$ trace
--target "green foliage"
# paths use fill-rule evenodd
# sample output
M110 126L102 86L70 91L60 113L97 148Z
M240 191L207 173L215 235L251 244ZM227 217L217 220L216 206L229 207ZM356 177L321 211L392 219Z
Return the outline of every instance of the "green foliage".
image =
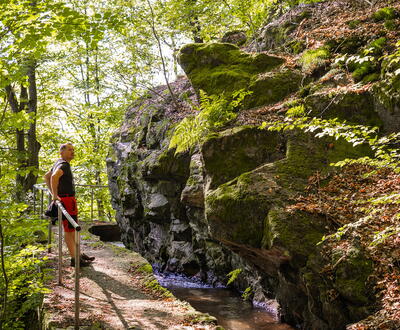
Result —
M365 83L377 80L380 78L378 73L380 66L381 56L384 48L387 42L386 38L382 37L377 39L373 41L362 50L359 54L355 55L351 55L346 54L342 56L335 59L335 63L345 66L351 72L354 79L357 82L362 80Z
M185 152L203 141L208 134L222 127L237 117L237 111L238 107L243 100L245 96L251 94L251 92L242 89L233 93L231 101L223 95L214 95L208 96L204 91L200 90L200 106L198 109L199 113L193 117L186 117L176 126L169 145L169 149L177 148L175 153Z
M292 107L287 110L286 115L289 117L303 117L305 114L305 109L304 105L300 105Z
M302 66L303 70L309 70L319 66L320 65L325 62L325 60L329 58L330 56L330 52L328 48L326 47L321 47L319 48L306 50L302 55L300 59L300 62Z
M252 287L247 287L243 293L242 292L242 297L244 300L248 300L250 299L252 294L253 294L253 290Z
M234 282L242 271L243 270L239 268L237 269L236 269L232 271L227 274L227 278L228 276L229 278L227 282L227 286L228 285Z
M317 137L331 136L337 139L341 138L355 146L365 144L370 146L374 153L374 158L366 157L358 159L346 159L330 165L341 166L357 163L368 164L380 168L391 168L396 172L400 172L399 164L400 158L400 152L397 146L400 141L400 133L393 133L380 137L378 134L378 127L371 127L363 125L350 124L345 121L341 121L337 118L331 119L324 119L313 117L291 117L287 116L284 121L271 123L263 122L259 129L267 129L273 131L290 130L299 129L306 132L311 132Z
M397 17L397 12L395 8L391 7L385 7L376 11L373 15L373 19L376 21L391 20Z

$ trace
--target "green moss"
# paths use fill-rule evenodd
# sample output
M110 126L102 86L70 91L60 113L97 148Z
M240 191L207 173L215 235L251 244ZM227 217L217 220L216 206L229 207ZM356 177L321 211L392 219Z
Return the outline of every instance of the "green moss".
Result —
M394 31L399 28L399 25L397 21L393 19L389 19L391 20L387 20L384 22L384 26L387 30L391 31Z
M151 274L153 273L153 269L151 265L147 263L143 265L138 268L137 269L138 272L146 273Z
M241 244L247 244L254 247L260 247L262 238L263 216L265 212L266 206L263 202L262 197L247 190L247 184L240 179L234 180L222 185L211 193L207 195L206 199L205 210L208 222L211 228L212 237L219 239L223 239Z
M185 318L185 322L187 322L191 324L215 324L217 323L217 319L214 317L206 313L201 313L195 312L197 313L194 313ZM223 328L218 326L217 325L216 330L223 330Z
M374 108L374 103L373 96L368 92L359 93L355 92L337 92L329 94L323 93L311 95L305 98L305 105L307 109L311 110L309 114L311 116L320 117L326 119L330 119L337 118L341 120L345 120L351 123L382 127L382 121Z
M267 73L253 78L249 86L249 90L253 92L253 93L245 98L243 102L243 108L249 108L277 102L284 99L288 95L298 90L303 76L298 72L294 70L282 70L280 71Z
M234 91L246 87L252 76L258 73L267 71L283 63L283 59L265 54L250 54L243 52L235 45L227 43L210 43L204 44L198 43L194 43L183 46L180 51L178 57L179 62L191 81L196 90L203 89L208 95L224 93L230 94Z
M298 99L291 100L284 103L284 106L289 108L298 106L302 104L302 99L300 98L296 98Z
M358 65L356 69L352 72L352 76L355 81L358 82L362 80L363 80L364 77L370 74L375 70L375 66L370 62L363 62L362 64Z
M139 164L143 176L151 178L164 178L170 176L177 180L182 181L186 181L189 174L189 168L190 158L188 154L184 153L175 155L174 149L165 148L158 153L154 152L142 161L137 163Z
M358 27L360 25L361 21L359 20L350 20L352 21L348 21L347 24L348 25L350 29L354 29Z
M395 8L391 7L386 7L378 10L373 14L373 19L376 21L390 20L396 18L398 14Z
M316 216L303 212L297 212L293 214L290 214L280 208L273 208L268 213L265 223L263 242L263 248L270 248L273 246L281 246L288 250L291 256L293 256L293 262L298 266L304 264L308 255L315 251L316 245L319 242L326 231L323 219Z
M362 79L363 83L368 83L378 81L380 78L380 74L375 72L376 73L372 73L367 75Z
M373 269L373 262L365 257L357 247L353 247L346 251L340 250L334 250L332 264L337 264L335 275L335 286L339 293L347 300L356 305L366 305L371 303L371 293L367 285L367 280ZM338 261L343 257L342 261Z
M364 53L369 55L378 56L382 55L383 51L384 48L387 43L387 40L384 36L373 41L369 44L366 47L366 51L365 49Z
M153 294L166 298L173 297L172 293L167 289L161 286L157 280L157 279L154 278L145 282L145 287L150 290L151 290Z
M300 54L306 47L306 43L302 40L293 40L287 44L287 47L289 47L293 54Z
M204 168L208 176L211 180L210 187L213 188L236 177L241 174L255 168L264 162L273 161L282 157L279 152L280 138L278 132L261 131L257 127L245 126L241 126L208 136L201 148L204 162ZM225 165L230 163L230 167Z
M325 60L329 58L331 54L328 48L329 47L321 47L319 48L306 50L302 55L300 59L300 63L302 66L303 70L307 71L320 65L325 62Z

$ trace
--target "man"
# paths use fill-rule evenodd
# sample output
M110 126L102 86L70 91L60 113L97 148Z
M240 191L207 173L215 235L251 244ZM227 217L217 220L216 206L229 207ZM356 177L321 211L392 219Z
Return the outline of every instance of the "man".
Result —
M74 158L74 149L72 143L66 143L61 145L59 150L61 158L57 160L51 170L46 173L44 177L47 185L52 195L53 201L60 200L63 204L66 210L77 223L78 221L77 217L78 211L75 196L75 188L74 181L70 165L70 161ZM71 258L71 266L75 267L75 242L74 227L69 222L63 214L63 226L65 234L65 239ZM80 259L80 266L84 267L90 265L90 262L96 258L94 257L90 257L83 253L82 252Z

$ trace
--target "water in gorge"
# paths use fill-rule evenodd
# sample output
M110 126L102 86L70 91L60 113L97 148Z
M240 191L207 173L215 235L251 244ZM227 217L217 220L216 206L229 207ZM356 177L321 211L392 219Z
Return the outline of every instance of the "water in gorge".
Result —
M187 301L197 310L201 312L208 313L217 318L218 324L227 330L242 330L246 329L269 330L288 330L293 328L288 325L280 323L276 320L274 313L268 311L262 307L254 307L249 301L244 301L238 293L223 287L216 288L200 282L180 275L171 274L155 273L156 277L161 285L169 289L177 298Z

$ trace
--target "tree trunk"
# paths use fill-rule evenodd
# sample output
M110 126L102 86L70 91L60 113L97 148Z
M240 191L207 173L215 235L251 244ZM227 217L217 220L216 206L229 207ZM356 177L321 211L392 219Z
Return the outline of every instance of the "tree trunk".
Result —
M36 131L37 97L37 92L35 72L35 62L31 61L27 61L27 72L29 85L28 89L23 85L20 86L20 96L18 101L16 94L12 85L7 85L5 88L8 102L13 113L18 113L22 111L33 114L33 120L26 135L24 129L16 129L16 138L17 160L16 169L17 167L15 197L19 202L24 200L28 190L32 189L37 180L37 174L39 167L39 161L38 157L40 146L37 140Z
M8 294L8 284L9 286L7 273L5 267L4 245L4 241L3 228L1 222L0 224L0 249L1 265L1 269L2 275L4 279L4 290L5 291L1 292L1 296L3 297L1 314L0 317L0 329L4 328L3 327L3 321L4 321L7 314Z
M27 112L34 114L34 119L29 128L27 138L27 157L26 164L29 170L24 183L25 184L24 188L25 192L32 189L37 180L37 174L39 167L39 156L40 144L37 140L36 129L37 101L37 93L35 67L36 62L32 62L29 66L28 72L29 92L29 96Z
M24 177L23 172L26 166L25 157L24 130L20 129L15 129L16 139L16 148L17 152L16 156L17 160L16 169L17 167L16 181L15 198L17 202L23 201L24 191ZM27 92L26 87L21 86L20 101L19 103L12 85L7 85L5 88L8 102L10 105L12 113L17 113L21 112L24 108L26 104L27 98Z

